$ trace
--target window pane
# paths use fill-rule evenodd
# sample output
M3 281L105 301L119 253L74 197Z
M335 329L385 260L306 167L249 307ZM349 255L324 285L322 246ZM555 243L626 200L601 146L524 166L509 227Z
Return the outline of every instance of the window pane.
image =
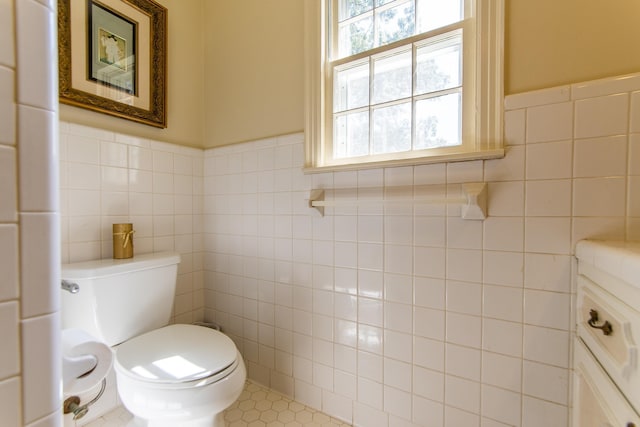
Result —
M412 78L411 72L412 68L412 57L410 49L400 53L374 60L373 97L373 104L396 100L411 96Z
M365 106L369 104L369 65L367 62L362 64L354 66L352 65L347 68L336 69L334 80L334 112L338 112Z
M379 7L391 2L395 1L397 0L376 0L375 3L376 7Z
M423 100L416 101L416 140L414 149L419 149L440 147L457 145L461 145L461 116L460 109L461 97L459 93L455 93L447 95Z
M416 94L422 94L461 86L461 36L457 37L435 44L419 47L416 54Z
M368 11L372 10L373 6L373 0L339 0L339 4L338 6L339 10L338 17L339 21L343 21L350 18L361 14Z
M381 11L376 13L377 39L377 45L383 45L412 36L415 29L415 10L413 1L406 2L398 6Z
M394 152L409 151L411 148L411 103L401 104L375 109L373 113L373 154L390 153Z
M464 9L464 0L417 0L417 11L418 33L426 32L438 28L458 22L464 19L463 13Z
M339 57L343 57L358 53L373 48L373 18L370 16L366 16L360 19L341 25L339 29Z
M333 148L334 158L356 157L369 154L369 115L368 111L361 112L342 115L334 117L334 131Z

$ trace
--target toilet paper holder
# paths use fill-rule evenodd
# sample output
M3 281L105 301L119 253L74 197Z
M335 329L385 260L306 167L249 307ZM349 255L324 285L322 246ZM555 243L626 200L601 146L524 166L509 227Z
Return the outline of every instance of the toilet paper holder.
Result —
M106 378L103 378L101 384L101 388L98 394L90 401L84 405L80 405L81 399L77 396L72 396L66 399L63 404L63 413L66 414L73 413L73 420L78 420L85 416L88 412L90 406L100 399L104 392L106 388Z

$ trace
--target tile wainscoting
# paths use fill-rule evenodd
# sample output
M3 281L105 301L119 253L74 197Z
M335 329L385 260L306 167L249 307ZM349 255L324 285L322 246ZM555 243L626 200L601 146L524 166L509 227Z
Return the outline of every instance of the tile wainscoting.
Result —
M134 254L164 251L175 251L181 254L173 317L175 323L189 323L203 320L204 310L202 252L203 150L128 136L69 123L61 122L60 127L61 161L60 166L61 220L61 250L63 263L75 262L112 257L112 223L133 222L134 234Z
M635 75L509 96L505 101L505 134L508 146L505 159L310 175L302 175L303 135L298 134L205 151L204 182L205 318L219 322L238 344L247 363L250 377L306 404L358 426L568 426L570 398L570 354L573 253L575 242L584 238L640 239L640 76ZM435 184L454 188L461 182L486 181L489 186L489 217L484 221L461 221L457 208L332 208L321 218L306 205L310 188L355 189L365 198L390 186Z
M251 379L355 426L377 427L456 426L569 426L573 252L575 242L586 237L640 240L640 76L635 75L509 96L505 101L505 135L508 145L505 159L309 175L302 174L303 134L295 134L202 151L61 123L62 260L71 261L111 256L111 222L134 222L136 253L172 249L183 255L173 321L218 321L242 351ZM462 182L487 181L489 190L489 217L483 221L464 221L458 207L359 207L327 208L323 218L307 206L308 190L319 187L339 196L342 188L357 189L359 196L381 195L388 187L434 185L455 191Z

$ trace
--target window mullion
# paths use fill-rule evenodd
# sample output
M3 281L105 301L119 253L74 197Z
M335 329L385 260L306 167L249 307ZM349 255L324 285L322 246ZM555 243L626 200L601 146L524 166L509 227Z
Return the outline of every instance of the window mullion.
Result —
M414 42L412 45L412 55L411 84L411 124L411 149L413 150L415 146L416 140L416 109L415 107L416 103L415 99L416 85L416 79L417 57L417 47ZM417 22L414 24L417 25ZM416 7L416 5L413 6Z
M373 155L373 140L374 136L373 119L373 113L372 102L374 94L373 93L373 86L375 68L374 66L375 62L369 58L369 111L369 155Z
M392 100L378 103L376 104L372 104L371 107L372 110L379 109L396 105L404 104L413 99L413 97L409 96L410 97L406 97Z
M414 28L413 35L419 34L418 25L418 12L417 7L419 2L416 0L411 0L413 5L413 12L414 10L413 17L413 22Z
M355 108L348 110L341 111L333 113L334 118L335 117L340 117L355 113L358 113L368 111L370 107L368 106L362 106L364 107Z
M433 98L439 97L455 93L463 93L463 86L456 86L449 88L445 89L426 93L412 96L416 101Z
M373 3L372 13L373 33L373 48L375 48L379 47L377 43L378 37L378 23L376 18L377 14L377 7L374 0Z

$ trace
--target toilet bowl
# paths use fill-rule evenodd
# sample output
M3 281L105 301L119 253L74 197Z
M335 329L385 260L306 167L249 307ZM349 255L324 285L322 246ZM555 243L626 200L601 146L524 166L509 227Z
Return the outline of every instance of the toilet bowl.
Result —
M246 370L242 357L231 339L219 331L201 326L180 324L168 325L175 291L179 255L174 253L146 254L127 260L104 260L62 265L62 279L78 284L78 293L62 292L62 328L80 327L115 349L114 367L118 393L123 404L134 416L130 426L167 427L171 426L192 427L224 427L223 412L241 395L246 377Z
M138 418L131 425L164 426L224 426L222 412L237 399L243 390L246 372L242 358L232 341L220 332L200 326L175 324L161 328L132 339L118 346L114 364L119 395L125 407Z

